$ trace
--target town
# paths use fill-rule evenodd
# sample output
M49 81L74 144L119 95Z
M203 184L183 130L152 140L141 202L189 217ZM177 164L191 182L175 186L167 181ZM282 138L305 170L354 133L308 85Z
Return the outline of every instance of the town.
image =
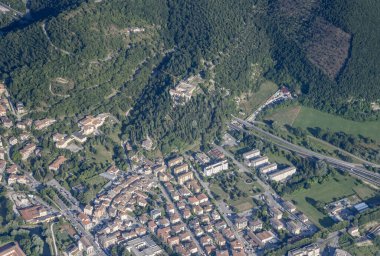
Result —
M166 156L156 157L148 154L154 150L154 142L149 136L134 151L128 141L122 142L128 161L127 168L121 168L114 163L104 163L103 168L97 176L104 181L85 205L72 194L73 189L81 191L81 187L69 188L52 176L44 185L25 169L27 160L42 157L43 151L38 136L61 121L55 119L45 118L33 120L23 118L28 112L21 102L14 106L4 85L0 85L0 111L2 127L6 129L0 141L0 168L2 185L7 189L7 195L24 223L28 225L47 225L51 231L53 251L55 255L113 255L114 250L123 250L133 255L262 255L279 250L286 255L322 255L326 251L336 253L331 255L347 255L342 249L332 246L330 242L346 232L359 244L369 244L380 232L379 225L361 233L358 224L349 221L370 210L369 206L357 197L343 198L322 206L336 225L345 222L350 223L334 233L334 238L321 234L320 226L310 219L307 212L300 210L295 203L280 196L272 186L284 183L299 172L296 166L280 164L258 148L246 148L242 151L230 151L230 147L239 144L233 134L244 128L242 123L225 134L221 143L211 145L208 149L182 152L173 152ZM83 154L86 150L86 143L103 134L102 127L118 123L118 119L107 113L81 117L69 133L54 129L49 134L52 147L59 151L46 168L53 173L60 173L72 156ZM185 82L180 82L177 88L170 92L177 104L185 104L190 98L197 85L194 77ZM0 255L25 255L17 242L11 242L0 247ZM265 104L270 104L282 97L292 97L284 87ZM247 202L237 205L230 203L237 197ZM287 246L305 240L310 242L297 247ZM59 237L61 232L67 234L63 243ZM240 185L228 187L231 180ZM230 199L223 198L223 193L229 194Z

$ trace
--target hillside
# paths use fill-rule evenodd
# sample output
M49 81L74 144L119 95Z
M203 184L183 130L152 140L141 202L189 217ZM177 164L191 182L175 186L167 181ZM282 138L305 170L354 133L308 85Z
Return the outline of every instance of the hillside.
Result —
M186 143L217 137L223 128L222 121L237 109L232 105L236 96L255 94L264 80L272 80L279 85L287 85L300 95L299 100L306 105L353 119L376 119L378 113L370 110L370 103L379 100L379 92L376 88L379 77L375 69L378 62L377 54L371 44L376 45L377 35L361 27L368 23L374 26L380 23L375 11L380 5L376 2L369 0L343 5L339 1L259 0L218 1L158 0L137 1L131 0L95 1L65 0L54 6L53 1L32 1L30 7L34 19L25 24L10 26L0 42L0 72L15 100L23 102L35 117L51 116L57 118L70 117L101 111L112 112L124 122L124 137L139 142L149 135L161 144L181 147ZM201 75L204 82L198 95L185 106L173 107L168 91L175 86L178 81L192 75Z
M287 81L290 86L306 95L302 100L306 104L327 112L338 114L353 119L374 119L380 115L371 110L370 103L380 101L380 92L378 88L379 75L377 69L379 62L379 52L376 47L380 39L378 33L373 33L380 24L380 20L377 14L380 9L380 2L371 0L357 1L333 1L311 0L306 1L290 0L275 0L270 2L268 11L270 15L266 17L268 34L276 44L272 49L272 56L278 61L276 66L268 76L280 82Z

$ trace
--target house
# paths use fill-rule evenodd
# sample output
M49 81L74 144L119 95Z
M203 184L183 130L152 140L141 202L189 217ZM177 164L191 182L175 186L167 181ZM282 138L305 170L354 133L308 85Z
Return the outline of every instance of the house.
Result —
M187 199L188 203L192 206L196 206L200 204L198 203L200 203L198 198L194 196L192 197L190 197Z
M55 123L57 121L54 119L50 119L47 118L43 119L34 121L34 128L37 130L41 130L46 128Z
M181 174L177 176L177 182L181 185L183 185L186 181L194 179L193 178L193 172L189 171L191 172L188 172Z
M200 216L198 215L202 215L204 213L203 210L200 206L196 206L192 208L194 214Z
M21 158L21 159L25 161L26 160L27 160L34 151L36 148L36 144L32 143L29 143L20 150Z
M86 230L90 230L93 226L91 221L89 217L85 214L83 213L79 213L78 217L80 220L82 224Z
M208 202L209 199L208 199L207 195L203 194L205 193L200 193L202 194L197 195L197 200L198 198L199 204L201 204L207 202Z
M240 251L244 249L242 244L237 240L233 241L230 243L230 245L232 250L236 250Z
M301 213L298 215L298 219L303 223L306 224L309 220L307 216L305 214Z
M181 221L181 219L179 215L180 214L175 213L171 215L170 218L170 222L171 224L175 224Z
M277 219L279 219L277 220L282 219L283 215L283 213L277 208L270 208L269 210L272 217Z
M263 222L259 219L253 221L252 222L251 220L249 228L253 231L261 230L263 227Z
M5 244L0 247L0 256L26 256L26 255L22 250L17 242L12 242Z
M183 172L187 172L189 169L189 167L187 163L183 163L183 164L177 166L173 168L173 174L176 175L183 173Z
M206 176L211 176L220 172L228 169L228 161L226 160L222 160L222 161L209 165L203 168L203 174Z
M21 217L28 223L35 224L41 222L47 222L52 220L56 217L54 216L49 214L47 210L44 206L40 205L34 205L36 206L32 206L24 208L19 210Z
M287 228L292 234L296 235L300 234L301 230L301 226L297 223L294 221L291 221L287 222Z
M87 254L86 255L90 256L95 254L95 252L94 248L87 238L86 238L83 236L82 236L79 241L80 241L82 249L81 251L83 251Z
M7 162L4 160L0 160L0 177L1 175L4 171L5 171Z
M72 138L79 143L85 143L87 141L87 137L80 131L76 131L78 132L74 132L72 135Z
M235 225L238 230L241 230L247 227L248 221L246 218L242 217L243 218L239 218L235 220Z
M101 244L104 248L108 248L113 245L117 243L119 234L119 232L115 232L115 233L105 235L101 235L99 238L99 240Z
M0 159L3 160L5 159L5 152L4 148L0 148Z
M350 228L346 231L352 236L355 237L360 237L360 234L358 226L354 226Z
M151 210L150 214L152 219L158 219L156 218L161 217L161 211L157 209L152 209L154 210Z
M284 224L282 223L283 222L275 218L271 218L270 221L271 226L276 230L278 231L284 229Z
M7 111L5 107L1 105L0 106L0 116L4 116L4 118L7 114Z
M180 240L178 236L173 236L175 237L169 237L167 240L167 244L171 247L175 247L173 246L178 245L180 244Z
M213 245L206 245L208 246L204 246L206 247L204 248L207 255L211 255L216 251L216 247Z
M177 157L172 159L168 161L168 167L170 168L176 165L178 165L182 163L183 161L183 157L181 156L179 157Z
M219 232L215 234L214 237L215 243L220 247L222 247L226 245L226 240L221 233L220 234Z
M143 149L147 150L148 151L152 150L153 148L153 142L152 140L148 135L147 138L143 141L141 145Z
M198 164L204 165L210 162L210 158L204 153L202 152L200 152L195 155L195 159L200 163Z
M189 231L185 231L185 232L180 233L179 236L181 242L185 241L189 241L191 240L191 236Z
M83 209L84 214L91 216L93 212L93 207L91 205L87 205L84 207L84 211Z
M2 123L5 128L10 128L14 125L13 124L12 120L7 117L0 117L0 119Z
M49 170L58 171L60 167L67 159L63 156L60 156L49 165Z
M211 150L206 153L210 156L212 156L210 157L216 160L220 160L225 158L225 156L219 149L215 148Z
M207 236L209 235L204 235L206 236L202 236L200 239L200 242L201 246L206 247L204 246L208 245L212 244L212 240L211 237Z
M150 221L149 221L147 225L150 232L155 233L157 228L157 224L152 220Z
M285 201L283 204L283 206L285 209L286 210L291 213L293 213L297 210L294 204L289 201Z
M259 244L264 245L269 242L276 237L274 235L271 231L264 231L262 232L261 232L257 234L256 235L256 236L258 240Z

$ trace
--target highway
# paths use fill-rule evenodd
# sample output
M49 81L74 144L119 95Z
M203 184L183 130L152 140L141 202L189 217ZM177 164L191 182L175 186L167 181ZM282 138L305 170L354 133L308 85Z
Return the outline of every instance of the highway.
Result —
M376 186L380 187L380 174L372 172L367 170L363 167L358 166L357 164L351 163L345 161L321 154L291 143L279 137L261 129L246 121L239 118L234 117L234 119L244 126L253 130L259 135L255 135L276 145L280 148L291 151L303 156L312 157L323 160L332 165L343 170L348 171L351 175L355 176L364 181L372 184ZM243 128L237 125L229 124L230 128L251 134L253 132Z

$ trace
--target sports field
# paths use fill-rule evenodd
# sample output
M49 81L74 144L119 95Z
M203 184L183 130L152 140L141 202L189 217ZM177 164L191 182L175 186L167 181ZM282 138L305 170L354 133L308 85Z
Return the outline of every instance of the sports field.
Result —
M311 127L319 127L325 129L329 129L332 131L342 131L348 134L359 135L371 138L375 140L380 141L380 121L374 121L358 122L346 119L311 108L302 106L290 106L292 107L280 108L265 118L275 120L282 124L290 124L296 127L300 127L305 129Z
M336 174L334 177L330 177L330 179L321 184L317 183L313 184L310 189L302 189L285 196L286 199L294 201L298 209L303 212L316 224L321 227L328 227L333 224L332 220L326 215L318 211L310 202L310 198L314 200L322 202L326 204L341 198L356 195L363 200L371 197L375 195L376 191L364 184L360 183L350 176L344 176L340 174Z

